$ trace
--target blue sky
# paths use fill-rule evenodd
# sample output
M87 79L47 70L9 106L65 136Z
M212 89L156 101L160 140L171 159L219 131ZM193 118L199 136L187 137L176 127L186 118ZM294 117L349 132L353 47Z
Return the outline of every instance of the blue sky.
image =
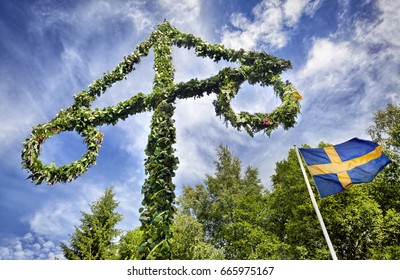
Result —
M113 126L100 127L105 136L96 165L78 179L68 184L44 185L36 186L26 179L29 174L22 170L20 162L21 144L29 134L33 126L50 121L62 109L72 105L74 95L112 69L142 41L147 38L157 25L165 19L184 33L192 33L211 43L221 43L231 48L255 49L291 60L293 69L284 73L283 78L292 81L303 95L302 112L295 127L286 131L280 128L269 137L259 134L253 138L226 125L215 115L212 103L214 94L201 99L178 101L175 115L177 134L176 155L181 159L175 180L178 195L183 185L201 183L205 174L213 174L218 144L226 144L241 158L243 166L251 165L258 168L265 187L270 187L270 176L274 173L275 162L283 160L294 144L308 144L315 146L321 141L337 144L354 137L369 139L365 132L371 123L374 112L400 100L400 21L398 15L400 2L395 0L360 1L338 0L252 0L248 1L234 0L99 0L87 1L45 0L39 1L3 0L0 6L0 195L0 259L52 259L56 256L61 257L59 242L66 242L81 218L81 211L89 211L89 204L101 196L106 187L113 185L119 205L117 210L125 216L118 228L126 230L139 226L138 213L142 197L140 191L145 177L143 163L151 113L136 115ZM139 92L151 93L153 74L152 55L148 55L126 81L115 85L91 106L102 108L126 99ZM59 134L45 142L40 159L47 164L53 161L60 165L79 159L85 149L80 136L73 132ZM194 77L207 78L227 65L195 57L193 52L174 48L175 81L185 81ZM279 104L271 89L245 84L232 104L235 110L269 112Z

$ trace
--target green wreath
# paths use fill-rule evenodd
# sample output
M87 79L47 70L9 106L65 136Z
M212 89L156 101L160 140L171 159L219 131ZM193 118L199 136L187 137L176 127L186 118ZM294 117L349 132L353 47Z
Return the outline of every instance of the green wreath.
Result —
M33 173L27 177L38 184L46 181L51 185L58 182L68 182L73 180L88 170L87 169L96 163L96 158L98 154L98 150L101 146L104 134L94 128L89 126L78 132L83 138L87 146L87 149L80 159L69 164L57 167L54 162L45 166L39 158L41 147L47 139L63 131L73 130L73 128L65 127L60 123L55 121L36 128L32 131L32 137L24 143L22 156L23 162L23 166Z

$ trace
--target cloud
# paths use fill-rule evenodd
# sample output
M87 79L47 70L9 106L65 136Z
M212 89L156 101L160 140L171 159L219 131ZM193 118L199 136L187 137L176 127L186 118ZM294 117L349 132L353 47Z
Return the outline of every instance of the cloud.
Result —
M398 7L388 5L387 1L379 1L374 9L378 16L372 20L368 17L358 16L351 24L353 30L349 31L351 26L343 26L334 34L327 38L315 38L309 51L306 63L294 75L300 88L304 90L303 112L307 112L302 119L305 122L314 123L318 121L321 132L326 130L326 135L330 135L329 131L332 126L340 129L335 136L343 141L348 135L359 136L364 135L367 128L372 119L372 112L385 106L389 102L395 102L399 97L400 87L398 81L400 70L399 64L400 50L399 37L392 32L398 32L400 21L393 12ZM313 133L313 137L321 133ZM344 34L342 29L347 30Z
M36 210L31 217L27 220L30 225L32 231L36 234L54 238L64 237L73 230L73 226L78 224L80 211L88 208L89 200L84 200L77 195L74 199L63 199L65 200L58 199L46 202L43 206Z
M40 235L29 232L24 235L20 237L7 238L2 242L6 246L0 246L0 260L36 260L40 259L45 260L52 260L56 258L60 259L64 258L63 257L59 247L51 241Z
M267 45L274 49L280 49L287 45L290 38L290 33L298 23L302 15L305 14L312 16L319 7L322 1L292 0L283 1L277 0L264 0L256 5L252 11L255 19L249 20L243 13L236 13L232 14L231 19L232 29L226 27L223 31L222 36L222 43L229 47L235 48L254 49L258 44Z
M190 33L205 39L213 38L214 27L212 23L214 19L210 13L207 1L197 0L182 0L178 1L170 0L156 0L153 8L155 16L159 22L160 22L166 19L179 30L186 33Z
M73 182L68 188L73 189L72 194L66 189L54 189L52 194L53 198L46 201L29 215L24 216L23 221L29 224L30 234L35 236L39 236L49 243L41 242L41 251L64 239L68 239L68 235L73 233L75 230L74 226L78 226L81 224L80 220L82 217L81 211L91 214L90 205L100 198L104 193L106 187L113 186L116 201L120 202L115 211L123 215L124 220L115 227L126 230L134 228L139 225L139 218L138 209L141 204L142 197L140 189L144 179L143 171L139 170L133 171L131 167L127 176L120 179L97 180L89 178L83 178L77 182Z
M322 3L322 1L296 0L287 0L283 5L283 11L285 20L288 27L292 27L296 25L299 21L302 15L305 14L311 16L318 10Z
M309 52L307 61L298 74L298 78L308 81L308 88L314 92L330 89L333 84L336 90L338 86L343 89L348 86L345 82L352 78L348 75L360 67L360 64L367 58L364 52L359 50L355 49L351 42L346 41L340 42L336 42L330 39L324 38L315 40L312 47Z
M168 20L175 25L179 25L180 26L189 22L195 22L198 18L200 14L201 8L201 0L184 0L180 1L168 0L158 0L157 2L160 6L160 7L164 9Z
M307 61L297 74L297 77L307 83L307 88L314 93L318 91L322 94L324 88L326 93L333 89L339 92L363 85L366 95L372 94L369 89L379 82L380 86L391 84L396 84L394 78L398 76L399 68L400 39L386 35L397 28L393 28L400 23L400 20L392 15L392 9L381 8L383 5L379 5L381 15L373 22L360 19L355 22L356 27L353 32L348 35L344 38L337 39L334 33L330 38L315 38L312 46L309 52ZM373 98L373 96L367 96Z
M154 24L151 12L147 10L145 1L127 1L119 0L115 1L105 0L92 0L90 1L81 2L68 6L61 6L55 2L38 2L33 7L33 11L37 16L37 24L31 27L39 31L44 29L42 27L53 28L62 25L65 27L72 26L79 28L80 33L84 33L89 36L94 33L104 32L103 27L108 28L113 26L105 26L104 23L127 22L132 24L137 31L141 32Z
M224 133L224 127L222 121L215 114L212 104L213 96L207 96L200 99L192 100L183 100L177 102L176 117L177 141L176 147L177 151L176 155L180 159L177 172L177 179L184 184L192 184L199 183L204 178L204 174L209 173L213 170L212 163L217 145L223 141Z

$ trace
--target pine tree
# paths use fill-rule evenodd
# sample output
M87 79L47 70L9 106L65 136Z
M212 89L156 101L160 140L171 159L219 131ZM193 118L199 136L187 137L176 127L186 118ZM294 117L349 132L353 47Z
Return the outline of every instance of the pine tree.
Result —
M99 199L90 205L91 214L82 212L81 226L75 226L75 232L70 236L69 247L66 244L62 243L60 245L65 258L71 260L96 260L117 259L117 247L113 240L121 233L118 229L115 229L116 224L122 220L122 215L115 211L115 210L119 203L114 198L113 188L107 188L103 196Z

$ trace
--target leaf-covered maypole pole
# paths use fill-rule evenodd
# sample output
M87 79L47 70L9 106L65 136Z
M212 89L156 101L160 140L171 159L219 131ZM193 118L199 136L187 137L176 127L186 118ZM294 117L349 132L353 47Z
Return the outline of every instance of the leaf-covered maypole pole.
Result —
M169 246L170 228L172 224L174 211L175 187L172 181L178 162L178 158L174 156L174 150L173 146L176 136L173 117L175 108L174 104L174 99L168 98L174 86L174 69L171 56L172 52L172 40L175 36L174 30L169 25L165 24L160 26L151 36L155 38L153 47L154 57L154 67L155 73L153 91L149 97L151 101L154 112L152 116L150 127L150 132L146 149L145 172L148 177L145 181L142 190L144 197L142 204L145 207L140 209L141 213L140 219L142 223L143 239L139 252L142 257L160 259L169 258L170 254Z
M28 178L37 184L45 182L51 185L60 182L68 182L74 180L95 163L104 135L95 128L107 123L114 125L120 120L141 112L152 111L151 128L146 150L145 170L147 177L142 188L144 198L140 210L140 219L144 233L142 244L138 250L142 259L166 259L170 258L169 241L171 237L170 228L175 210L174 205L175 194L172 180L178 165L178 159L175 155L173 146L176 136L173 117L176 99L196 98L215 93L217 98L213 103L216 114L239 130L244 129L252 136L256 133L262 131L268 135L280 125L285 129L293 127L300 109L301 95L291 83L282 81L279 74L291 67L290 62L261 52L228 49L219 44L209 44L191 34L182 33L165 21L157 27L148 40L144 41L113 70L91 84L88 89L74 95L74 104L59 113L56 117L47 123L34 127L29 138L23 143L22 158L22 166L31 173ZM112 106L101 109L91 109L90 104L116 82L123 80L134 69L134 65L140 63L142 57L146 57L152 47L154 54L154 83L152 92L148 94L138 93L131 98ZM179 83L174 83L174 69L171 55L173 46L194 49L197 56L210 58L217 62L221 59L240 64L237 68L226 67L211 77L201 80L195 79ZM58 167L53 163L45 166L39 158L41 147L47 139L64 131L75 131L83 137L88 149L80 159L69 164ZM235 112L230 105L231 100L239 91L241 84L246 81L250 84L259 84L263 86L272 86L276 94L283 103L270 113L261 113Z

